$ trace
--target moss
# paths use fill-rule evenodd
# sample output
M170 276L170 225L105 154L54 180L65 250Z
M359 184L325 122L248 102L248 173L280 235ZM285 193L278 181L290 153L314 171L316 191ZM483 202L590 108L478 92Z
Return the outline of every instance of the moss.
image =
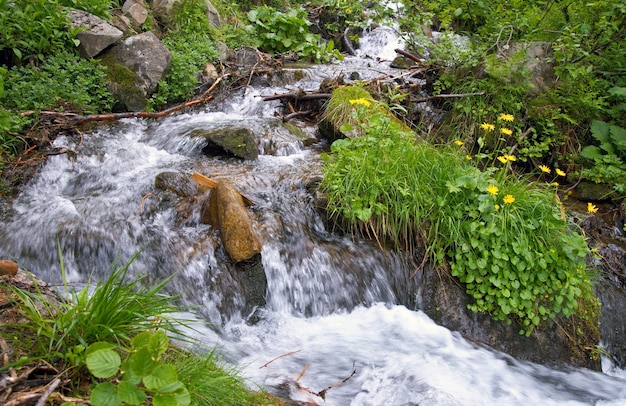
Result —
M101 63L106 67L106 75L110 84L118 88L121 88L125 90L130 90L136 87L137 75L132 70L118 62L115 57L113 52L109 51L100 58Z

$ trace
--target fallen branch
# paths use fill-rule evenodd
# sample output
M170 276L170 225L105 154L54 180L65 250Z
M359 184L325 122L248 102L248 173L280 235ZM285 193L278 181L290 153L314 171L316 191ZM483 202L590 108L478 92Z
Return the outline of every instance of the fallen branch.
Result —
M327 393L327 391L333 388L344 384L345 383L354 376L357 371L353 363L353 368L352 372L349 376L338 382L318 392L311 391L311 390L305 387L300 386L301 389L314 395L319 397L325 401L325 397ZM304 372L304 369L301 374L301 376ZM301 377L300 375L299 380Z
M39 399L35 406L44 406L47 400L61 382L60 378L56 378L50 385Z
M436 99L457 98L469 97L474 96L478 96L486 94L486 93L487 92L483 91L482 92L478 92L459 94L444 94L434 95L424 98L420 99L412 100L413 102L418 103L424 102Z
M198 172L194 172L192 175L192 180L201 185L209 188L214 190L218 186L218 182L201 174ZM246 205L251 206L255 203L248 197L241 193L240 194L243 200Z
M278 356L269 361L263 365L258 368L260 369L266 367L271 363L281 358L292 355L301 351L302 350L297 350L295 351L289 352Z
M305 101L318 100L323 99L327 99L331 98L332 94L328 93L313 93L309 94L291 93L284 93L282 94L272 95L263 97L263 101L282 100Z
M419 56L418 56L402 50L400 49L395 49L394 51L399 54L416 62L421 65L425 64L424 63L424 60L419 58Z

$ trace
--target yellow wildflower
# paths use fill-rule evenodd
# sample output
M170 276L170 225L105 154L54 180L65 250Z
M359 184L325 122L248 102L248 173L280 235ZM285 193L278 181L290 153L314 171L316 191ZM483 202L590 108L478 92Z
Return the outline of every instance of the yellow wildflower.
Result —
M497 186L493 185L489 185L486 190L491 195L497 195L499 191L499 189Z
M506 154L504 154L503 157L508 161L516 161L516 157L512 155Z
M508 162L507 158L504 156L498 156L497 158L502 164L503 162L503 164Z
M489 132L493 131L495 128L494 124L484 123L479 126L484 130L485 130Z
M356 104L358 105L362 105L366 107L369 107L371 104L371 102L363 98L358 98L360 99L349 100L350 104L352 105Z
M510 204L514 202L515 200L514 195L513 197L510 193L503 198L503 202L506 204Z
M557 175L562 176L566 176L566 173L560 169L558 168L556 168L555 171Z
M501 113L498 117L499 120L502 120L510 122L514 121L514 116L510 114Z
M598 207L590 202L588 202L587 207L587 211L590 213L596 213L598 211Z
M512 135L512 130L508 128L504 127L500 129L500 133L507 135Z
M499 210L500 208L501 207L497 204L495 204L494 207L496 210Z
M559 183L557 182L553 182L553 185L556 187L560 186L559 185Z
M463 141L457 140L454 142L457 146L462 146L464 144Z
M472 160L472 156L471 155L467 155L466 154L465 159L469 161Z
M549 174L551 172L550 168L544 165L539 165L538 168L543 172Z

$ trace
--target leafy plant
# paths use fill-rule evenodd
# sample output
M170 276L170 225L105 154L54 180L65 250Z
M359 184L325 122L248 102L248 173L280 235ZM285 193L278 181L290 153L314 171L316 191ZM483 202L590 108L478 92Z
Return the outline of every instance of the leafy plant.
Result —
M33 60L43 62L46 56L67 49L71 49L77 46L79 42L76 38L79 29L73 27L67 15L67 9L61 6L57 0L1 0L0 5L0 51L5 50L9 51L14 62L19 63L23 61Z
M167 336L161 329L154 332L143 332L134 337L131 341L130 353L123 361L118 352L121 348L108 342L96 342L87 347L85 359L87 367L93 376L107 381L98 383L91 392L90 401L95 406L139 405L145 402L150 393L153 406L185 406L190 404L191 400L189 392L185 386L178 378L176 369L170 364L163 361L162 357L169 347L169 341Z
M291 9L285 13L268 6L261 6L248 12L248 18L251 24L248 29L255 33L258 39L257 46L270 53L281 53L292 52L304 57L310 57L317 62L329 61L334 58L342 60L342 56L335 48L331 41L322 45L320 36L312 33L309 29L312 23L308 20L307 11L300 7Z
M622 195L626 194L626 129L601 121L594 121L591 125L591 134L598 142L600 146L590 145L586 146L580 153L581 156L590 160L594 165L590 168L581 169L581 175L588 179L598 182L603 182L612 185L615 190Z

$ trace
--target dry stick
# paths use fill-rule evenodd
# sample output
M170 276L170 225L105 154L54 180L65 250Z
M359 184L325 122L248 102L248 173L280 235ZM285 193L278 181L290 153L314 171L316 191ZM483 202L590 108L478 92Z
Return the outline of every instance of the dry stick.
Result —
M299 381L303 376L305 372L309 365L307 362L295 381L298 382L299 382Z
M282 120L286 122L296 117L300 116L304 116L312 113L314 111L312 110L307 110L305 111L297 111L282 117Z
M260 369L266 367L271 363L275 361L280 358L292 355L301 351L302 350L298 350L294 351L286 353L274 358L263 365L258 368Z
M325 398L327 391L333 388L341 385L345 383L354 376L357 371L353 362L353 368L352 372L349 376L338 382L318 392L317 393L310 390L308 388L302 387L302 389L312 394L321 398L325 401Z
M285 94L272 95L263 97L263 101L267 101L283 99L299 101L305 101L323 99L328 99L333 95L329 93L318 93L306 94L302 95L295 93L283 93Z
M444 94L434 95L424 98L420 99L412 100L413 102L418 103L424 102L436 99L457 98L476 96L483 95L487 93L483 90L482 92L478 92L459 94Z
M408 52L404 51L400 49L395 49L394 51L399 54L408 58L420 64L424 64L424 61L417 56Z
M44 406L48 398L57 387L60 383L62 381L58 378L56 378L51 384L41 397L39 399L35 406Z

